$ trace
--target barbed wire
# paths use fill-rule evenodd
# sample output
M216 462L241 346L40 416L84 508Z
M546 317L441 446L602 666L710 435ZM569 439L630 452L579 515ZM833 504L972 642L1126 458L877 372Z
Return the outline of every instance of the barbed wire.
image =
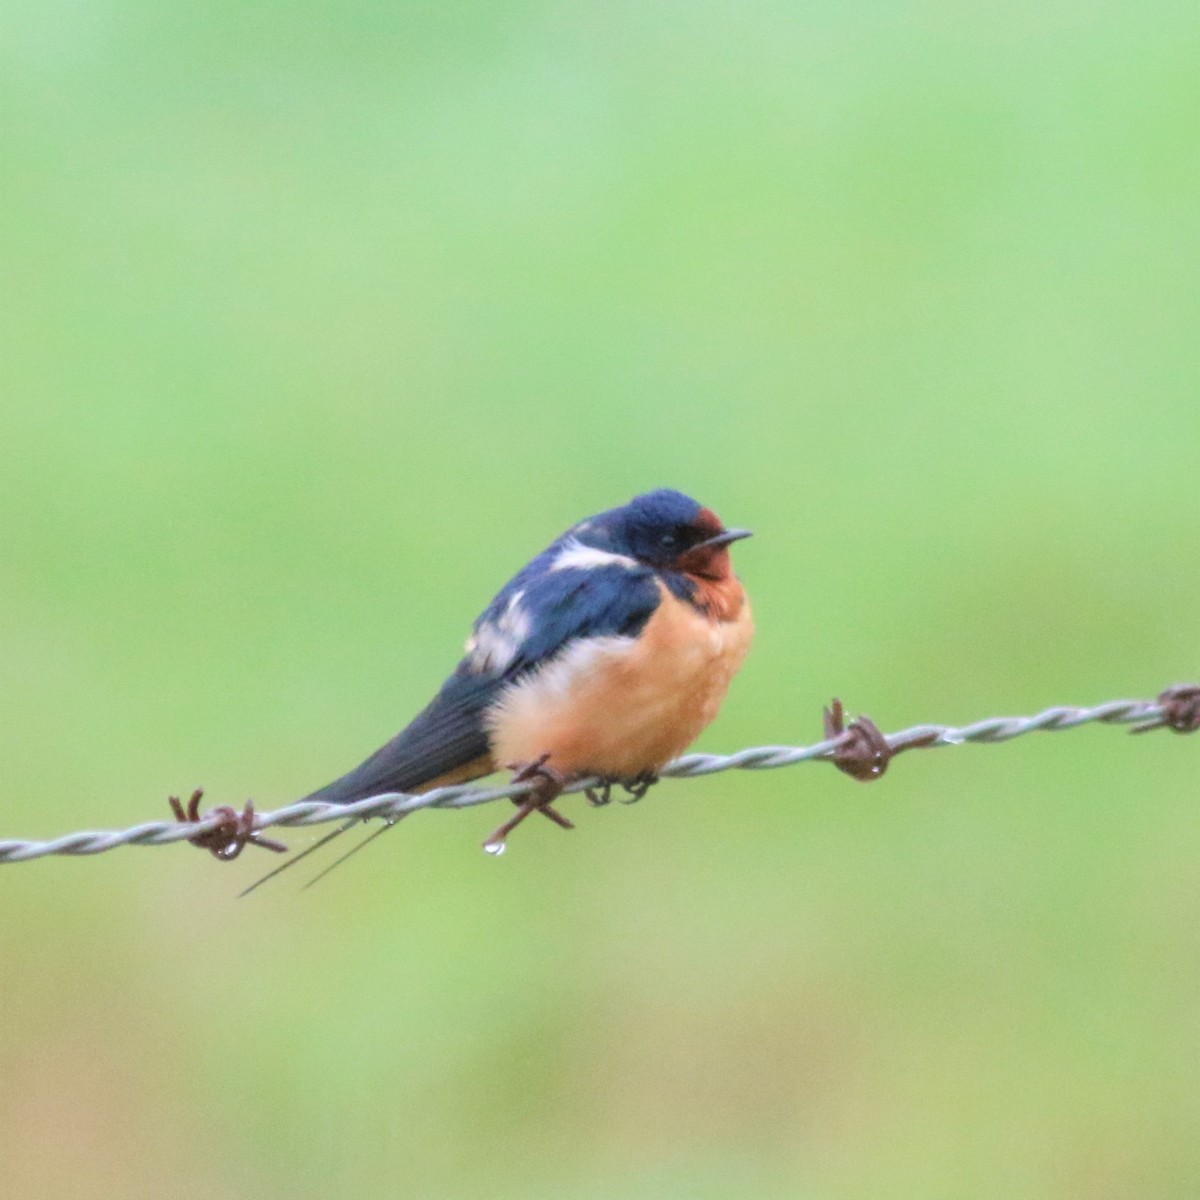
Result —
M1055 706L1031 716L987 718L962 727L927 724L884 735L870 719L862 716L846 724L839 700L825 711L825 739L808 746L757 746L726 755L691 753L668 763L659 774L664 778L691 779L731 770L771 770L814 761L828 761L859 780L879 779L892 757L903 751L976 743L996 745L1036 731L1064 731L1092 723L1133 726L1133 734L1163 728L1190 733L1200 728L1200 685L1184 684L1165 689L1155 700L1117 700L1090 707ZM53 855L90 856L128 845L161 846L185 840L209 850L221 859L233 859L249 843L282 850L283 846L262 836L264 829L379 818L391 823L422 808L460 809L530 794L537 786L529 781L488 788L469 784L442 787L418 794L386 793L346 805L305 800L269 812L256 812L251 802L241 811L222 805L201 816L197 811L202 792L194 792L187 810L172 796L175 820L146 822L120 831L80 831L48 841L0 839L0 863L18 863ZM593 803L607 803L611 783L596 778L570 782L563 793L587 792Z

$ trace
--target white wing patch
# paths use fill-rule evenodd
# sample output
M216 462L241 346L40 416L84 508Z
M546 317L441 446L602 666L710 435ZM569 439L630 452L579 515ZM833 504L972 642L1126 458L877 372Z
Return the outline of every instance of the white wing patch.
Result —
M551 570L576 569L590 569L606 566L618 566L629 569L637 568L639 564L636 560L630 557L587 546L573 538L565 543L551 565Z
M465 650L471 668L477 672L501 672L511 663L532 631L531 616L519 605L525 592L519 589L510 599L504 611L495 619L481 622L466 643Z

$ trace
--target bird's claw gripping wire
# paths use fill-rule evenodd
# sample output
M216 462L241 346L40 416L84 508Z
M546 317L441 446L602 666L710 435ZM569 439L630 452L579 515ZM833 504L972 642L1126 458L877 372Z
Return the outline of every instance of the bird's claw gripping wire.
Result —
M616 780L605 778L590 786L584 788L584 793L588 802L594 807L603 807L611 803L612 797L611 793Z
M1162 714L1133 727L1129 732L1136 734L1148 732L1161 728L1169 728L1178 733L1191 733L1200 729L1200 685L1190 684L1180 684L1166 689L1157 696L1157 702L1162 708Z
M922 732L893 744L869 717L861 716L846 724L845 711L840 699L835 698L829 708L824 709L824 733L827 740L842 739L829 758L838 769L857 780L869 782L882 777L893 757L904 750L931 745L939 736L937 731Z
M287 848L283 843L268 837L256 830L253 800L248 800L241 813L229 805L217 806L200 815L199 808L204 789L195 789L190 797L186 809L178 797L173 795L168 798L177 822L195 824L218 816L221 822L212 829L201 832L187 839L190 844L207 850L220 860L229 862L237 857L248 843L278 853L286 852Z
M646 772L630 780L602 779L595 784L584 788L584 792L590 804L596 807L607 806L612 800L612 790L614 786L620 786L630 798L618 802L627 805L634 804L641 800L652 786L659 781L659 776L653 772Z

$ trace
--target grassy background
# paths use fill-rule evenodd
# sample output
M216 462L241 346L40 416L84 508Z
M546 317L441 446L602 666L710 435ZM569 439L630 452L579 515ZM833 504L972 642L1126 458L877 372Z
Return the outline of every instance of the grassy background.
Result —
M735 552L760 622L757 645L705 747L812 740L832 694L891 728L1151 693L1200 672L1194 610L1200 291L1200 19L1193 4L983 4L269 3L16 0L0 12L0 445L0 835L40 836L163 816L166 794L204 783L215 800L282 803L342 772L396 730L441 681L477 611L507 575L569 522L654 485L680 486L760 536ZM575 835L531 822L501 862L478 851L496 811L422 816L311 893L288 883L235 903L267 857L249 853L230 869L185 848L0 869L0 1156L7 1196L646 1198L1192 1197L1200 1193L1197 743L1094 730L906 759L870 790L822 767L661 787L639 808L583 812Z

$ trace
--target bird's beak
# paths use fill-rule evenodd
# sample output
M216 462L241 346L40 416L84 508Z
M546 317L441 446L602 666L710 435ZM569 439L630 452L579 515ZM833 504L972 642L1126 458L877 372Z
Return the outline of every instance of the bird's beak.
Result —
M701 550L720 547L745 538L752 536L752 531L739 529L728 529L692 547L691 551Z

